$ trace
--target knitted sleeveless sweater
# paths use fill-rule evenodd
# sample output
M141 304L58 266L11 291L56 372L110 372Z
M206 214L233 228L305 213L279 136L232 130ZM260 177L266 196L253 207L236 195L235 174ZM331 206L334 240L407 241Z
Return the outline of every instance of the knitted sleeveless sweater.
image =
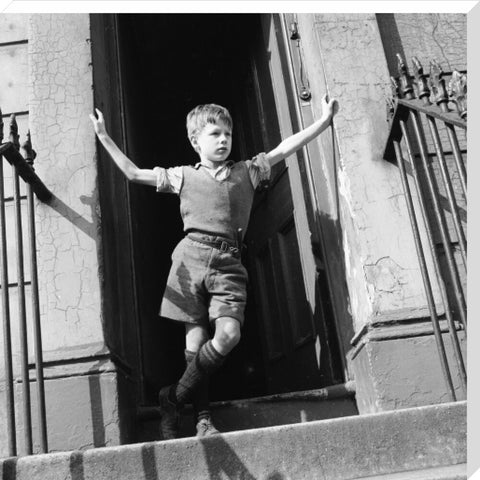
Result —
M250 179L248 169L244 161L232 165L229 177L221 181L214 179L203 167L197 168L190 166L185 166L183 170L183 184L180 191L180 210L184 225L185 233L196 232L225 237L232 240L237 239L237 232L240 227L244 235L247 227L254 194L254 188Z

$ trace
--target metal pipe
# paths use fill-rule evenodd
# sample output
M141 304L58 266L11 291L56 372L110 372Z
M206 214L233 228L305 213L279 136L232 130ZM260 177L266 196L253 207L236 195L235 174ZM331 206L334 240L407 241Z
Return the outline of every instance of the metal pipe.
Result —
M434 334L441 363L442 371L451 401L456 401L456 397L446 356L445 349L441 333L434 303L433 295L422 245L417 220L415 214L412 198L400 145L398 141L394 140L394 147L400 172L401 179L407 205L407 208L413 232L415 246L420 266L421 273L433 326Z
M460 284L458 272L453 256L451 245L447 230L443 213L439 204L438 193L434 187L433 176L428 163L427 154L424 135L419 120L417 111L412 110L411 115L415 133L420 149L420 155L430 194L432 200L435 213L439 226L448 266L451 276L454 291L457 302L462 323L466 329L466 308L465 299Z
M462 188L465 198L467 197L467 188L466 184L467 180L467 175L460 148L458 142L457 134L453 125L446 122L445 123L449 140L452 147L452 151L454 155L455 161L461 184Z
M427 120L434 144L442 178L445 188L451 211L453 222L459 245L465 269L466 272L467 268L467 249L465 235L460 220L456 200L451 181L449 177L446 162L441 143L437 127L435 121L432 117L427 115Z
M37 402L40 439L40 450L42 454L48 452L48 443L46 421L45 392L44 382L42 344L39 303L38 280L36 250L36 239L33 191L31 185L27 183L26 187L27 193L27 207L28 225L30 245L30 269L31 273L32 299L33 326L34 334L35 360L37 391Z
M27 324L25 302L25 277L24 273L22 220L20 190L18 173L15 167L12 167L14 196L17 255L17 281L18 301L19 329L21 364L22 392L23 404L24 429L25 449L25 454L31 454L33 449L32 442L31 398L30 391L30 385L28 361L28 351Z
M413 150L404 120L400 120L400 125L405 144L408 157L411 167L416 189L418 196L420 210L424 224L427 238L432 257L436 278L437 278L448 324L455 358L460 375L464 392L466 392L466 383L467 375L459 343L455 324L453 319L449 300L445 284L441 272L439 257L436 249L432 230L428 220L425 198L421 187L418 169L414 160Z
M15 413L15 403L13 383L13 372L12 357L11 334L9 296L6 228L4 182L3 158L0 154L0 227L1 271L2 309L4 349L5 379L5 391L6 397L7 419L8 456L17 456Z

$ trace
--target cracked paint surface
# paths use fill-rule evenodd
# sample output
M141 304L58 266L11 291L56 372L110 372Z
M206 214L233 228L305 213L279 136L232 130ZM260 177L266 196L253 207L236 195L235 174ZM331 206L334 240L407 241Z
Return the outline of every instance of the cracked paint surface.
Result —
M339 100L340 109L334 120L340 155L337 166L339 197L339 216L341 221L347 278L352 313L356 332L369 322L393 319L396 312L404 318L421 317L427 312L426 299L397 166L382 160L388 133L385 99L390 96L389 75L376 18L374 14L315 14L314 25L322 69L313 67L314 75L325 75L329 95ZM311 62L307 65L308 75L312 76Z
M100 213L98 200L95 137L88 116L93 106L89 15L24 15L21 20L28 19L28 99L29 121L33 146L37 153L35 168L38 175L54 195L53 201L46 205L35 200L40 307L44 361L59 361L59 365L46 368L46 402L50 452L119 444L118 376L113 365L107 360L84 361L93 354L107 355L102 328L98 250L100 245ZM19 439L23 434L21 383L15 383L15 398ZM13 289L10 298L13 333L17 330L17 291ZM4 427L6 422L4 386L0 385L0 427ZM8 15L0 21L0 39L4 28L19 21L18 17ZM0 455L6 456L6 428L0 428ZM14 334L14 361L18 366L18 340ZM27 287L27 318L31 319L30 291ZM33 347L31 324L28 330L30 351ZM34 451L38 451L38 433L34 431ZM33 406L32 411L36 412L36 396L32 395ZM17 62L24 58L17 54Z
M30 16L29 64L30 68L30 118L32 137L37 154L36 171L55 197L50 205L36 204L36 219L41 311L44 333L44 349L48 351L73 348L77 345L97 344L103 340L101 321L99 269L97 251L99 244L98 226L99 216L95 207L98 203L97 178L95 159L95 140L88 116L93 106L91 59L88 15L53 15L43 14Z
M427 13L423 15L403 13L396 13L395 17L398 33L401 38L405 56L409 61L413 56L417 56L427 71L430 59L435 59L441 64L444 71L450 71L454 69L463 70L467 68L467 43L466 32L467 14L455 14Z

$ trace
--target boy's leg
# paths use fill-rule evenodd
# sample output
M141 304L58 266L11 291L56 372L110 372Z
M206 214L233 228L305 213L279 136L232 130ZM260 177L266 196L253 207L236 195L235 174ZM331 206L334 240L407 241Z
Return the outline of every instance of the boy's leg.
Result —
M161 389L159 393L160 408L162 409L160 424L161 433L164 440L170 439L174 439L178 437L179 423L179 414L172 386L168 386ZM186 330L185 342L186 344L185 359L188 366L192 358L194 358L201 347L209 338L207 329L203 326L192 324L185 324ZM198 392L200 404L205 403L205 394L201 391L204 389L202 385ZM208 392L206 398L208 406ZM191 399L195 404L195 398Z
M216 371L224 362L226 355L238 344L241 335L240 328L240 324L237 319L229 317L222 317L215 320L215 334L213 339L206 342L200 349L194 359L188 366L178 383L169 391L169 401L181 405L190 400L193 393L203 381Z
M214 425L212 419L209 402L209 379L206 377L194 392L191 401L193 409L193 415L197 437L204 437L214 435L220 433ZM187 366L193 361L197 353L187 350L185 352L185 358Z
M171 426L172 422L178 415L178 410L185 403L191 400L195 392L203 382L212 374L219 369L228 354L238 343L240 339L240 324L237 319L229 317L220 317L215 322L215 334L213 339L206 342L200 349L192 361L188 364L186 369L179 381L175 384L161 389L159 395L159 401L162 412L161 427L164 440L175 438L174 430Z
M208 330L204 327L190 324L186 324L186 342L185 359L187 368L194 359L200 349L209 339ZM194 414L195 422L198 422L200 419L210 417L208 391L208 379L205 379L194 393L192 397L192 403Z

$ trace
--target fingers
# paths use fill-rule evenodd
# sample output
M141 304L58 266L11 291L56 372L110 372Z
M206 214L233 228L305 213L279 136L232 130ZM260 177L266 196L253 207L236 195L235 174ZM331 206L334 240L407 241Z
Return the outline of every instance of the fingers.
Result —
M95 121L103 122L104 120L104 118L102 112L97 108L95 108L96 113L98 117L98 118L93 114L89 114L89 116L91 120L97 122Z

